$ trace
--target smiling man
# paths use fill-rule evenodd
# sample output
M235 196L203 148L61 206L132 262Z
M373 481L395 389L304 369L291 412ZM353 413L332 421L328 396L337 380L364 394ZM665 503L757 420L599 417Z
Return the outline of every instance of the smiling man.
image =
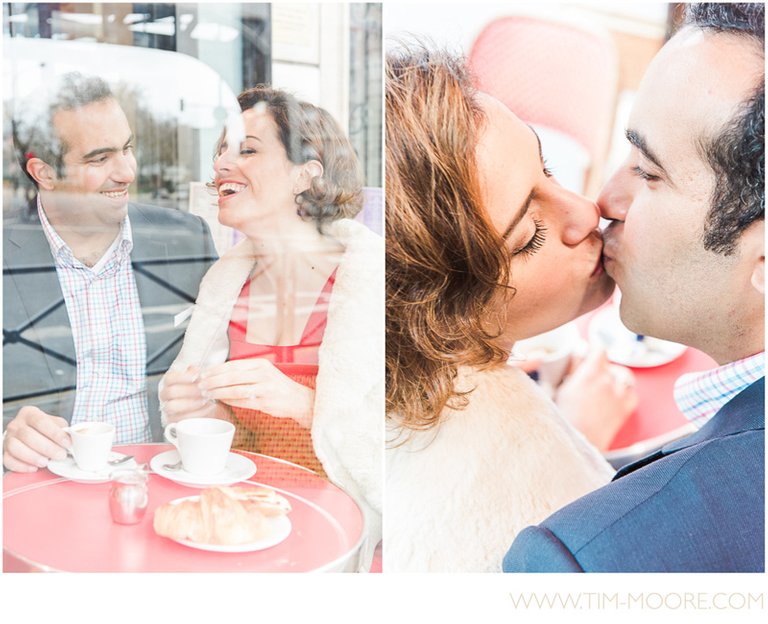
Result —
M129 204L129 188L136 178L134 137L125 114L103 79L67 73L49 96L30 103L15 103L20 113L14 120L14 138L21 166L38 191L25 220L4 223L4 422L3 465L10 470L33 471L65 456L70 439L62 427L86 420L108 421L116 426L116 443L135 443L161 439L155 382L176 356L184 328L177 317L194 302L200 280L216 253L207 227L201 219L179 211Z
M720 364L716 370L680 378L674 392L679 406L700 430L619 471L612 482L520 533L504 559L505 572L601 571L606 572L755 572L764 570L764 4L715 4L688 5L685 25L656 56L640 86L626 132L631 148L629 158L605 186L598 201L603 216L612 222L605 232L604 265L622 291L621 317L632 331L690 345L709 354Z

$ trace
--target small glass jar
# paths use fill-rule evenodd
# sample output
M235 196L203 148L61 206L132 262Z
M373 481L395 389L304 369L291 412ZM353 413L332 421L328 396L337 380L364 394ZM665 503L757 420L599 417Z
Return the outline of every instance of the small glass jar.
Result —
M122 468L111 472L111 485L109 495L109 507L113 521L120 524L136 524L140 522L145 514L148 503L148 489L147 485L148 477L147 471L140 468Z

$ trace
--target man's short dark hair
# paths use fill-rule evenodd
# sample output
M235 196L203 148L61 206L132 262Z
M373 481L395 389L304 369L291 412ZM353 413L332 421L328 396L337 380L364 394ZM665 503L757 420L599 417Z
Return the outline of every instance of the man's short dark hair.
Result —
M765 84L763 72L754 90L743 102L733 117L717 135L702 139L701 150L716 175L715 189L710 210L705 223L704 244L706 249L725 255L734 254L740 235L753 222L764 219L765 187L764 111L765 103ZM702 3L688 5L685 16L685 25L706 31L737 36L753 40L759 53L764 54L764 5L760 3Z
M27 171L27 163L32 158L39 158L54 168L58 177L64 174L63 159L69 148L56 134L53 123L53 118L57 112L77 109L93 103L113 98L114 96L107 82L97 76L86 76L78 72L72 72L63 75L57 83L55 91L51 94L40 92L35 94L33 98L43 98L42 113L29 114L30 110L40 110L40 101L33 106L31 102L14 102L14 108L19 112L13 115L12 126L13 139L18 161L23 171L36 187L37 183Z

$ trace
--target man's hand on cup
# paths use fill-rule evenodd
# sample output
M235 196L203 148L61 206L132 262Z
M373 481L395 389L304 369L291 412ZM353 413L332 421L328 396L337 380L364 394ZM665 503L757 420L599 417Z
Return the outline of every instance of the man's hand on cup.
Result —
M63 418L48 414L33 406L24 406L7 425L3 448L3 465L9 470L20 472L33 472L48 465L49 461L65 459L67 455L67 449L71 448L71 439L63 429L68 426L68 422Z
M168 371L163 379L162 387L159 393L159 397L161 409L167 423L172 423L189 418L216 417L217 407L214 401L204 396L200 387L200 369L191 365L184 371Z

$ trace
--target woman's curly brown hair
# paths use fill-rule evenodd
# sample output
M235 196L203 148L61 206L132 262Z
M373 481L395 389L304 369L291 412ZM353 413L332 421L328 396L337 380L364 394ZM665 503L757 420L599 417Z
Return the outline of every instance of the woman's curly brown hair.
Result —
M241 93L237 98L242 112L260 104L271 114L278 128L278 135L290 161L295 164L302 164L317 159L323 166L323 176L313 178L310 188L296 196L298 214L307 219L313 219L320 229L324 223L342 218L352 218L361 210L363 203L363 179L362 170L352 145L339 125L327 111L309 103L300 101L287 92L264 85L258 85Z
M386 271L387 282L386 348L387 418L408 429L426 429L436 425L444 407L463 408L468 398L453 387L459 365L482 367L503 362L507 355L494 341L500 333L500 318L493 319L493 310L499 311L498 298L506 289L509 265L500 235L492 228L482 201L475 151L485 120L463 60L446 53L411 47L387 56L386 69Z

